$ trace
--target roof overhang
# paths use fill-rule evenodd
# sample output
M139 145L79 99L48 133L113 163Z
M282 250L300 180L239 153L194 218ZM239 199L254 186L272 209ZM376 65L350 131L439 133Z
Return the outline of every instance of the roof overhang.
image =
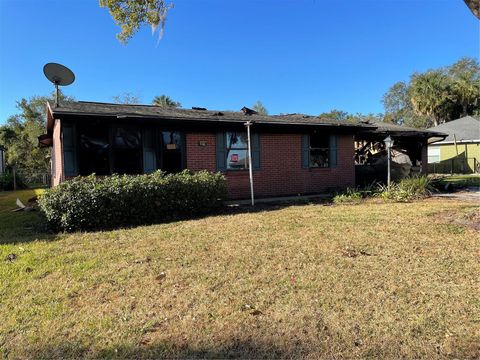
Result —
M212 119L198 118L187 118L176 116L147 116L135 114L129 114L121 113L111 114L86 112L80 113L73 113L59 109L54 109L51 113L53 118L57 119L75 121L90 119L92 121L111 121L143 123L160 123L166 125L179 126L194 129L201 127L215 128L244 127L245 123L252 119L246 115L244 119L230 119L225 116L212 117ZM275 118L269 121L253 121L253 127L260 129L267 129L290 130L295 129L300 131L313 128L321 129L335 129L340 132L354 133L367 128L373 130L376 126L359 126L355 124L338 124L303 121L300 123L292 123Z

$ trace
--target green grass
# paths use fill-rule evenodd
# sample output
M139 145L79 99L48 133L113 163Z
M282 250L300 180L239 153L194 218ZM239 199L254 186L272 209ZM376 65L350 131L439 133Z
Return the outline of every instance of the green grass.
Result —
M33 197L41 194L44 190L38 189L28 190L0 192L0 243L7 243L22 242L35 239L38 232L44 228L40 214L37 212L12 212L12 210L17 208L16 199L19 198L24 204L28 204L28 200Z
M461 187L480 187L480 175L476 174L472 174L470 175L454 175L442 177L440 180L440 182L443 186L449 183L453 184L454 186Z
M36 213L12 213L8 211L18 194L7 193L0 197L0 357L19 358L162 358L289 357L328 358L478 358L480 354L480 291L478 280L480 246L478 232L446 220L475 210L475 204L431 199L407 203L379 203L367 200L360 205L308 205L264 208L256 212L234 213L166 224L105 232L51 235L31 228L32 221L41 229L41 218ZM14 263L3 260L10 252L19 255ZM23 191L19 196L25 200L32 194Z

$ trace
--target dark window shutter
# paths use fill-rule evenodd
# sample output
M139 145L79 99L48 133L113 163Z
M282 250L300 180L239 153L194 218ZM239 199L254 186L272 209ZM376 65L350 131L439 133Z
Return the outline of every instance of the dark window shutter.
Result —
M251 135L252 146L251 144L252 156L252 168L256 170L260 169L260 135L255 133Z
M150 173L154 172L157 168L156 163L155 140L154 131L151 129L146 129L143 133L143 161L144 173Z
M63 156L64 160L64 168L65 176L75 176L78 174L77 170L76 151L76 147L75 134L76 134L74 125L68 124L64 124L62 127Z
M225 133L219 131L216 135L216 157L217 171L225 171L226 169L226 150L225 137Z
M337 136L335 135L330 135L329 142L329 161L330 167L336 167L337 165Z
M301 154L302 168L309 168L310 162L310 135L308 134L304 134L302 135Z

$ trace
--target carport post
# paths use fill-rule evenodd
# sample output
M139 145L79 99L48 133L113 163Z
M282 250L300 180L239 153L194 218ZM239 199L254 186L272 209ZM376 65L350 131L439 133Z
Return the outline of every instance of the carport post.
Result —
M391 177L391 149L393 146L394 141L392 140L390 136L386 136L388 137L383 140L387 149L387 183L388 189L390 189Z
M251 201L251 205L254 206L255 204L254 198L253 177L252 161L251 140L250 127L253 123L249 120L244 124L247 128L248 148L248 156L249 176L250 181Z

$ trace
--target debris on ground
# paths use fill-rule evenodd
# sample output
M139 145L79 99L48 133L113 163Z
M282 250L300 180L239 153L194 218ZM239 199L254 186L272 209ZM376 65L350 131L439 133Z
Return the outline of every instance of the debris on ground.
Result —
M463 213L448 211L443 211L435 214L437 220L441 223L446 224L444 223L458 225L478 231L480 231L480 208L476 208L474 209Z
M159 282L161 282L166 278L166 274L165 272L161 272L155 279L156 280Z
M11 253L7 255L5 259L5 261L9 261L12 262L16 260L18 256L16 254L12 253Z
M476 209L463 215L460 217L455 219L454 222L477 231L480 231L480 208Z
M28 198L28 203L33 204L33 203L37 203L38 199L38 198L39 197L35 196L33 197L29 199Z
M364 250L358 250L352 247L348 247L348 245L346 248L342 250L342 255L345 257L355 258L359 256L370 256L372 255Z
M147 263L151 261L152 259L149 257L147 257L143 259L137 259L133 261L133 263L140 264Z
M21 200L18 198L17 197L16 202L17 208L12 210L12 212L27 211L25 212L33 211L35 210L34 206L33 208L34 202L30 202L30 199L29 201L29 205L27 205L23 204Z

